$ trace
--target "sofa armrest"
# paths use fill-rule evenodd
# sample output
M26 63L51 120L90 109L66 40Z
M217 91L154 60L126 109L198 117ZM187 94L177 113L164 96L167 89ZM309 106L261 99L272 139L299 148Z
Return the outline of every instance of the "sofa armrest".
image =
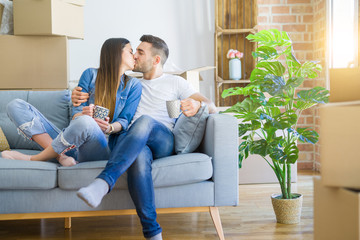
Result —
M236 118L232 116L223 114L211 114L208 119L204 138L200 150L212 158L213 168L213 175L212 179L215 184L215 206L233 206L238 204L238 123Z

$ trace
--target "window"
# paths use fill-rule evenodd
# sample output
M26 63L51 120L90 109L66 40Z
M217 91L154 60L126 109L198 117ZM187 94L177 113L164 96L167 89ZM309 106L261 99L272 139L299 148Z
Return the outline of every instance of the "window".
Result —
M329 0L329 29L330 37L329 41L330 53L330 68L341 68L358 67L358 0Z

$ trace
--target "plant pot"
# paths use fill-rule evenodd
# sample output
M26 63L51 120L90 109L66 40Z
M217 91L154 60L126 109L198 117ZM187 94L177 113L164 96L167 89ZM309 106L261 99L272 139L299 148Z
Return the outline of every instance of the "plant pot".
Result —
M229 61L229 78L232 80L240 80L241 78L241 60L237 58L234 58Z
M281 199L281 194L272 194L271 197L273 207L276 217L278 223L289 224L296 224L300 222L302 205L303 197L303 195L294 193L296 194L292 194L296 197L292 199Z

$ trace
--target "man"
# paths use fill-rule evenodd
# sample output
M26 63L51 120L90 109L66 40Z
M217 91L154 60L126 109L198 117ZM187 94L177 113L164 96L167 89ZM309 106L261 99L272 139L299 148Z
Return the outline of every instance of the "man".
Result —
M143 88L140 102L130 128L118 134L109 135L116 138L114 146L110 146L111 152L110 158L103 172L88 186L79 190L77 194L82 199L91 207L96 207L100 204L103 197L110 191L119 177L127 170L128 176L128 188L143 227L143 233L146 239L156 240L162 238L161 234L162 230L156 219L156 212L153 183L151 172L151 164L153 160L171 155L174 151L174 138L172 131L175 121L168 116L165 102L168 100L181 99L181 109L186 117L194 116L203 104L207 105L210 113L216 112L216 107L210 100L194 90L190 84L183 78L163 73L163 66L168 57L169 51L165 42L160 38L150 35L143 35L140 39L141 43L137 48L135 55L135 66L134 71L142 72L144 76L141 80ZM87 100L87 95L75 89L72 96L73 103L77 105Z

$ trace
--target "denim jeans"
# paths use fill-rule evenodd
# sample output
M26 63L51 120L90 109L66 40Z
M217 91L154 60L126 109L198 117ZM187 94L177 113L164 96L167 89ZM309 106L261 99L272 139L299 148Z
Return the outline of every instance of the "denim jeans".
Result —
M136 120L129 130L118 135L113 146L110 146L111 150L110 158L105 168L98 177L106 181L109 185L111 191L117 179L127 170L128 176L128 186L130 194L134 203L143 228L143 233L146 238L154 236L162 231L161 227L156 220L157 215L156 212L154 190L151 172L152 169L151 164L154 159L165 157L174 153L174 137L171 130L161 123L148 116L144 115Z
M80 116L70 122L69 126L61 131L33 106L25 101L16 98L7 105L7 112L9 117L18 129L18 133L31 140L33 135L48 133L53 140L51 144L55 152L59 154L67 153L65 154L71 156L80 162L98 160L104 160L109 158L109 150L106 137L97 124L90 116Z

